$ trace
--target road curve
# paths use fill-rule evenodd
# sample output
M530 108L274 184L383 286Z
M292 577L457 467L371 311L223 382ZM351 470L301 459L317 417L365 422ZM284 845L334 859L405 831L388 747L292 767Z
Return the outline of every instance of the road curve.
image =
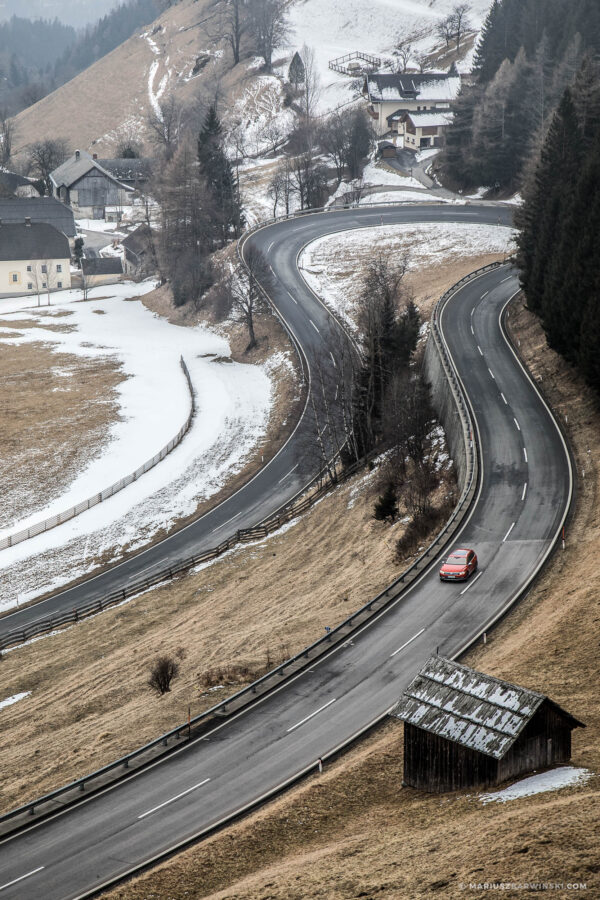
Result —
M392 607L336 650L256 704L163 761L75 807L0 843L0 890L4 898L64 900L83 896L189 840L307 770L388 710L424 659L437 649L448 657L456 654L515 598L542 564L558 535L571 495L571 473L567 450L551 415L503 337L500 312L517 288L516 274L504 266L466 284L447 304L441 318L442 333L471 402L481 443L481 481L476 502L457 540L477 548L480 560L480 576L467 584L440 584L436 569L422 575ZM319 233L387 221L411 221L409 215L477 220L472 207L423 208L416 210L354 211L346 216L318 216L261 230L254 239L269 252L279 283L298 298L304 289L295 268L296 248ZM308 291L305 314L318 324L325 311ZM290 326L300 330L303 316L300 303L290 312ZM308 357L319 349L316 341L306 347Z
M57 593L48 599L0 617L0 636L61 612L69 612L139 579L147 578L185 558L212 548L234 535L237 530L256 525L292 499L317 473L317 461L305 453L307 432L312 428L309 410L302 418L294 434L274 458L240 490L196 521L152 547L72 588ZM296 255L306 243L322 235L340 230L377 225L381 223L448 222L511 224L511 209L480 205L466 206L436 205L369 208L331 212L287 220L260 230L251 235L248 243L260 248L269 259L276 276L271 292L274 302L306 356L309 371L313 369L317 358L335 380L329 353L323 351L323 338L331 324L330 316L299 275L296 266ZM30 542L35 553L35 538Z

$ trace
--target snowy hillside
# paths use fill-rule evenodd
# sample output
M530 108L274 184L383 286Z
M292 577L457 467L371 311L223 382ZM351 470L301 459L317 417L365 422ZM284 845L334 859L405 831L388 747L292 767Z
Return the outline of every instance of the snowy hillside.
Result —
M456 4L455 0L345 0L298 0L290 7L290 20L293 31L291 46L292 52L305 44L314 48L323 87L322 107L326 109L350 100L349 79L328 69L328 61L353 51L360 51L381 56L390 55L394 45L398 40L411 42L416 52L429 52L440 42L435 33L436 23L448 15ZM491 5L491 0L471 0L470 20L474 29L479 30Z

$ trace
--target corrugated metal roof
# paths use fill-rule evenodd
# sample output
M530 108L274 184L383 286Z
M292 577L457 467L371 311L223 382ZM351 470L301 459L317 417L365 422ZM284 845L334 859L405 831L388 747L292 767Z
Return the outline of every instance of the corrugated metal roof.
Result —
M428 661L408 687L391 714L406 722L449 740L497 759L503 757L546 698L543 694L497 679L441 657L435 656ZM578 725L582 725L554 704L551 704Z

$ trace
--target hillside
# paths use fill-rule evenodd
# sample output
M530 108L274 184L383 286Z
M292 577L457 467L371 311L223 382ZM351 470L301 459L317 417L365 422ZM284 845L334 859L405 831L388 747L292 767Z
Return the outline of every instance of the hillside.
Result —
M223 108L231 108L244 94L244 82L249 78L256 82L256 61L245 60L231 71L228 54L220 40L217 12L210 0L184 0L161 14L149 29L137 34L62 87L24 111L15 120L15 152L32 142L47 137L65 137L72 146L110 154L121 136L129 134L145 135L148 112L172 92L183 104L191 104L199 94L212 99L218 93ZM290 43L277 54L275 71L285 75L291 54L305 43L314 48L323 89L321 103L323 110L353 99L349 80L328 70L328 60L354 50L389 55L398 39L412 43L415 54L443 48L434 33L435 24L454 6L453 0L400 0L393 4L380 0L367 4L354 0L300 0L290 7ZM276 78L261 76L259 87L261 95L266 84L269 101L264 103L254 94L249 104L261 111L262 123L281 114L282 97ZM490 0L473 0L471 18L474 28L479 30Z

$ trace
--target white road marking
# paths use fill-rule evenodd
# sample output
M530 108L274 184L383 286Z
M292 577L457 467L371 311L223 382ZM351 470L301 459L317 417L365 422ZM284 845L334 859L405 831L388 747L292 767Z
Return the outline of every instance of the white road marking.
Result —
M393 657L411 643L422 634L426 630L423 627L420 631L407 641L403 645L393 652L390 656Z
M472 325L471 326L471 332L474 336L474 329Z
M509 280L514 276L510 275L506 277L499 283L503 283Z
M487 291L481 296L481 300L482 300L488 295L489 291Z
M488 370L491 377L495 380L495 377L491 369L488 366Z
M294 725L287 729L287 733L291 732L315 716L323 710L331 705L332 703L336 702L336 698L334 698L328 702L318 709Z
M483 573L479 572L474 579L472 579L469 583L460 593L461 596L474 584Z
M298 468L299 464L298 462L289 472L280 479L279 479L278 483L280 483L285 480L288 476Z
M514 416L513 419L518 430L521 431L520 426L518 422Z
M274 277L275 276L276 278L276 274L271 264L269 267Z
M524 459L526 463L528 462L527 451L525 447L523 448L524 458Z
M26 874L19 877L1 886L0 887L0 891L13 885L41 871L46 867L41 866Z
M477 348L481 356L482 355L483 357L483 352L480 346L478 344Z
M334 367L337 367L337 365L333 354L330 350L330 356L332 360Z
M507 401L503 393L501 393L502 401L503 399L504 404L508 405L507 402Z
M513 522L510 527L502 542L506 542L506 541L514 527L516 523L514 522Z
M309 319L310 323L317 332L320 333L318 328L314 323L313 321Z
M522 501L524 501L526 496L527 488L527 483L525 483L523 489L522 497Z
M473 308L470 314L472 318L473 314L474 316L475 308Z
M339 387L340 386L336 385L335 398L334 398L337 402L338 396L338 391Z
M236 513L236 514L216 528L215 530L217 530L227 525L240 515L240 512Z
M210 781L210 777L206 779L164 802L153 808L138 816L138 819L142 819L147 816L169 804L177 800L200 787Z
M274 243L274 241L272 241L267 248L267 254L270 251Z
M289 291L287 291L288 295L297 306L297 301Z

